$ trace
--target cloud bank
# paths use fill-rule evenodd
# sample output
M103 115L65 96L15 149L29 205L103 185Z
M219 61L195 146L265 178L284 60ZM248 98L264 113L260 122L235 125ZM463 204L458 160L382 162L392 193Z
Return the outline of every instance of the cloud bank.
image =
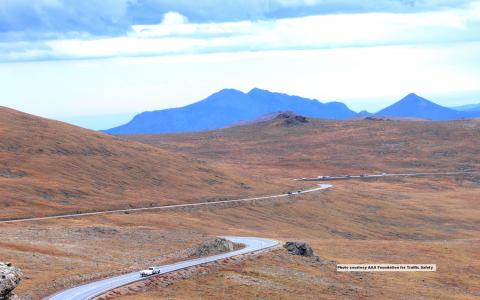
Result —
M426 0L378 0L374 1L334 0L254 0L232 1L209 0L199 1L175 0L38 0L34 2L27 0L5 0L0 3L0 62L76 59L142 56L155 56L202 53L277 50L294 50L430 43L472 42L480 40L480 3L476 1Z
M195 23L199 23L243 21L247 20L254 21L272 19L302 17L312 15L340 13L395 12L395 13L433 11L449 8L459 8L464 7L473 1L461 0L348 0L241 0L235 1L213 0L204 0L200 1L190 0L86 0L79 1L72 0L2 0L0 4L0 32L5 33L70 33L74 32L95 35L117 35L126 32L132 25L160 23L164 14L173 11L177 12Z

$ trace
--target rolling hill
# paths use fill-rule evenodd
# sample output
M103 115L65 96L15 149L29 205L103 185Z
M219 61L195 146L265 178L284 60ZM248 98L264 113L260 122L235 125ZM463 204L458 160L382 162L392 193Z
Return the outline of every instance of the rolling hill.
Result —
M478 174L447 177L373 179L334 182L335 187L324 192L273 201L260 201L246 205L229 205L191 210L159 211L11 224L3 226L0 256L15 262L30 278L22 283L18 292L27 299L37 299L67 287L110 276L139 270L147 266L183 260L188 254L188 249L207 237L223 235L262 236L284 241L303 241L311 244L320 257L320 261L290 255L281 249L227 265L215 265L212 273L203 272L183 281L169 281L169 286L149 283L149 287L137 286L127 290L148 293L132 295L129 299L179 298L187 299L225 295L225 285L235 298L295 298L317 299L319 294L328 299L356 298L360 289L365 299L377 295L397 295L399 286L413 298L421 294L429 298L475 299L479 284L470 274L479 272L479 204L480 178ZM160 190L172 199L193 193L185 182L189 179L200 198L216 186L230 193L239 189L228 182L204 184L195 176L223 170L226 180L237 174L246 173L260 183L274 181L281 190L313 186L291 179L308 176L413 171L480 169L478 139L480 132L480 120L439 121L395 121L381 118L341 121L312 119L285 113L258 122L219 130L165 135L128 135L120 138L136 140L132 143L55 122L28 123L27 129L34 132L30 135L21 130L22 144L59 147L66 138L76 147L63 145L67 150L85 145L96 149L102 145L115 152L120 159L107 163L93 157L78 163L82 166L62 171L62 155L51 156L48 163L64 176L70 176L67 184L75 184L74 175L87 167L106 168L100 174L107 183L123 172L108 174L109 170L115 171L125 155L147 173L139 177L145 186L126 178L137 199ZM446 267L419 280L418 273L394 274L390 277L348 274L342 275L335 271L335 263L410 263L413 255L416 262L431 263ZM7 120L13 124L0 126L3 138L6 129L13 130L25 123L18 114ZM171 185L157 189L149 189L150 176L161 176ZM173 173L186 176L175 180L157 169L185 167ZM31 163L19 170L11 168L10 174L44 169ZM47 174L55 188L62 175ZM44 131L59 136L32 140ZM90 170L87 176L79 176L78 180L87 181L93 174ZM259 195L258 183L248 183ZM266 282L266 285L245 285L252 282ZM15 150L15 143L9 141L10 152ZM208 170L191 171L197 165ZM75 161L82 157L77 155L66 159ZM93 203L91 197L77 200ZM191 158L187 167L182 156ZM158 147L160 152L154 152L150 146ZM24 187L19 180L16 187Z
M236 123L254 120L267 114L280 111L292 111L310 117L333 119L346 119L354 117L356 113L350 110L345 104L337 102L323 103L315 100L257 89L253 89L247 93L232 89L224 89L199 102L183 107L142 113L136 116L129 123L105 131L111 134L136 134L169 133L205 130L223 128Z
M413 93L411 93L399 101L388 107L376 113L376 115L389 117L414 118L436 120L449 120L465 118L473 118L480 117L480 112L463 112L441 106L417 95Z
M258 184L254 180L245 179L226 170L220 166L216 166L143 144L127 141L108 135L84 129L64 123L41 118L6 108L0 107L0 219L80 212L117 208L140 207L182 202L191 202L223 196L236 196L254 193L263 194L265 190L257 190Z
M304 121L298 120L290 115L283 113L274 118L235 127L210 131L163 135L130 135L126 138L208 161L218 160L231 163L231 168L243 167L253 172L258 169L270 173L276 178L285 178L315 176L329 174L361 174L367 172L383 172L388 169L400 172L472 169L480 169L478 158L480 153L477 143L480 133L480 120L465 120L438 122L430 121L406 120L397 121L378 118L339 121L308 118Z

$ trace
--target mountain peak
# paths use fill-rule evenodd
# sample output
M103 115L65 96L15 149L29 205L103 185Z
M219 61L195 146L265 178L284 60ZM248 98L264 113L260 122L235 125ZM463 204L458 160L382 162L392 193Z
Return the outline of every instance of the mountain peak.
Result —
M252 89L246 94L251 95L268 94L269 94L273 93L268 90L262 89L256 87Z
M216 95L234 94L244 94L244 93L238 90L231 88L227 88L223 89L211 95L211 96Z
M412 107L438 107L440 106L435 103L430 101L414 93L410 93L399 101L397 103L401 105L407 105Z
M403 98L406 98L419 97L416 93L409 93L408 95Z
M410 93L403 98L399 101L428 101L428 100L414 93Z
M399 101L375 114L377 115L391 117L406 117L423 119L442 120L447 120L456 119L464 116L457 111L441 106L414 93L410 93Z
M111 134L133 134L140 133L144 134L167 133L207 130L222 128L243 122L255 120L267 114L280 111L289 111L309 117L333 119L348 119L357 115L342 103L331 103L325 104L305 98L254 88L246 94L234 89L224 89L198 102L179 108L156 111L151 113L137 115L130 123L105 131Z

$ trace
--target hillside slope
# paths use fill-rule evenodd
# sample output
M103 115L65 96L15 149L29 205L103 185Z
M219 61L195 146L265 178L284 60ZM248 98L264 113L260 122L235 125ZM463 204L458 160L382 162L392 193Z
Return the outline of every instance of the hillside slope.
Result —
M205 130L222 128L239 122L254 120L269 113L281 111L291 111L311 117L333 119L347 119L357 115L342 103L334 102L324 104L318 101L289 95L271 92L259 89L254 89L247 93L231 89L225 89L210 96L202 101L183 107L143 113L138 115L129 123L105 131L111 134L127 134L170 133Z
M221 160L236 167L267 172L278 178L306 177L310 176L372 172L393 172L480 169L480 149L477 144L480 137L480 120L465 120L438 122L430 121L390 121L381 119L340 121L313 119L309 118L304 122L293 122L282 115L267 121L219 130L204 132L169 135L146 135L128 136L127 138L153 145L169 150L187 154L205 160Z
M220 167L216 167L163 150L143 144L122 140L118 138L55 121L44 119L5 108L0 108L0 218L50 215L58 213L144 206L200 200L221 196L234 196L265 192L265 190L256 190L255 182L230 173Z

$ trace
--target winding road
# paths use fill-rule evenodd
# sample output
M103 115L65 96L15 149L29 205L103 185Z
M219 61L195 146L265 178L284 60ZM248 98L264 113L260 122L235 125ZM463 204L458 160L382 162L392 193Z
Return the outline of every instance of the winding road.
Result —
M64 218L73 218L96 215L116 213L154 210L204 206L219 204L254 201L286 197L295 195L315 192L333 187L331 184L319 184L319 187L276 195L260 197L231 200L185 204L170 205L154 207L104 211L87 213L22 219L2 221L0 223L13 223ZM85 300L92 299L109 291L132 283L147 279L141 277L139 272L134 272L105 279L62 291L46 298L48 300ZM158 266L162 272L156 276L171 272L236 256L269 249L278 245L277 241L269 239L253 237L241 237L225 236L225 238L235 243L245 244L245 247L239 250L218 255L189 260L176 263ZM332 180L370 177L413 176L442 175L454 175L468 173L472 172L447 172L443 173L424 173L402 174L389 174L385 173L381 174L356 176L320 176L316 178L301 178L302 181Z
M366 179L388 177L411 177L434 176L444 176L461 175L478 173L478 171L459 171L457 172L439 172L417 173L390 173L374 174L352 175L325 176L321 176L310 178L306 178L296 179L299 181L326 181L339 180L362 179Z
M62 291L46 298L46 300L83 300L92 299L105 293L113 289L139 281L147 279L141 277L139 271L126 274L106 279L105 279ZM235 237L225 236L225 238L235 243L245 244L245 247L239 250L218 255L194 259L176 263L159 266L162 272L156 276L190 267L208 263L236 256L259 251L268 249L279 245L277 241L268 239L252 237Z
M62 291L45 298L47 300L85 300L92 299L109 291L132 283L147 279L141 277L139 272L134 272L105 279ZM269 249L278 245L277 241L269 239L253 237L241 237L225 236L223 237L235 243L243 244L246 246L239 250L218 255L189 260L172 264L157 266L161 268L161 273L156 276L190 267L208 263L236 256ZM242 199L188 204L171 205L165 206L144 208L106 211L81 214L56 216L36 218L22 219L0 222L0 223L11 223L75 217L115 213L130 211L142 211L158 209L167 209L183 207L191 207L217 204L253 201L287 197L302 194L315 192L333 187L331 184L321 184L317 187L305 190L300 190L284 194L269 196Z
M283 194L250 198L216 201L181 204L158 206L140 208L136 208L112 210L92 212L86 213L70 214L41 217L35 217L19 219L5 220L1 220L0 224L18 223L23 222L68 218L76 218L88 216L94 216L98 215L119 213L147 211L154 210L163 210L179 208L188 208L221 204L244 202L251 202L255 201L287 197L294 195L309 193L333 187L329 184L321 184L317 187L305 190L300 190L295 192Z

